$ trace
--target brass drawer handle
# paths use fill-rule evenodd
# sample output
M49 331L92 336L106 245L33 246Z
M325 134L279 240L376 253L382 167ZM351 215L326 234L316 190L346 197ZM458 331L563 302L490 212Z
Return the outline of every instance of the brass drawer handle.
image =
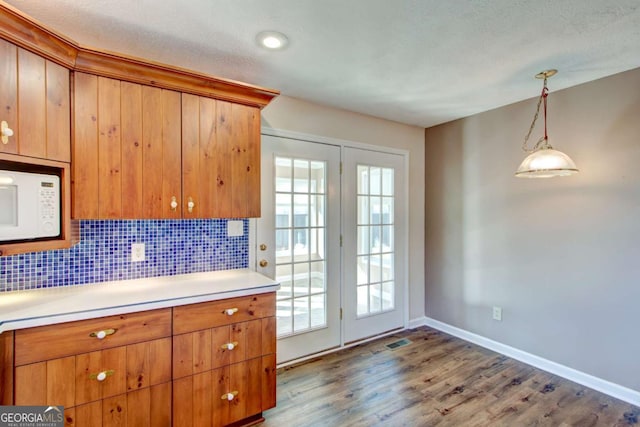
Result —
M221 346L221 349L230 350L232 350L239 345L237 341L235 341L233 342L226 343Z
M237 312L238 312L238 308L228 308L230 309L225 309L224 312L226 315L231 316Z
M109 329L101 330L99 331L90 333L89 336L101 340L105 338L107 336L115 334L117 331L117 329L111 328Z
M114 370L106 370L108 371L103 371L96 374L90 374L89 377L90 379L99 381L100 382L104 381L108 376L112 376L115 372Z
M221 396L221 400L226 400L231 401L238 395L238 391L231 391L233 392L226 393Z

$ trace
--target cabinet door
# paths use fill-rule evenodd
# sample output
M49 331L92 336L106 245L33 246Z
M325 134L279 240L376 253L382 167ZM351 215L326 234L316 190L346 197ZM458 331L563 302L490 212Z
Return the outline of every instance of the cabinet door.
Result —
M262 357L234 364L174 380L174 397L173 402L174 426L186 427L207 426L223 426L249 417L258 414L262 411Z
M232 135L231 144L233 156L232 161L232 171L233 193L232 204L233 208L232 217L260 217L260 111L256 108L232 103L231 108Z
M0 103L2 107L0 119L6 121L15 134L8 139L8 144L0 144L0 152L16 154L33 157L66 162L70 162L70 71L65 68L1 39L0 42Z
M260 116L258 108L250 107L193 95L182 94L182 140L183 206L192 201L194 205L193 210L184 214L185 218L223 218L256 217L260 215Z
M73 217L77 219L162 218L180 218L182 211L180 204L181 196L181 122L181 97L180 93L77 72L74 81L75 98L73 164ZM176 208L172 208L172 200L176 201Z
M97 351L15 367L15 401L17 405L62 405L69 408L127 393L152 388L161 384L170 384L171 376L171 337Z

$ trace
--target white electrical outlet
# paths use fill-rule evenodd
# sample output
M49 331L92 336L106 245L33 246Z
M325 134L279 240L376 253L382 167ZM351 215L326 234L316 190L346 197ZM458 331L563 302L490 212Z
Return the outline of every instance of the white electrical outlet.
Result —
M145 261L145 243L133 243L131 247L131 261L134 262L138 262Z
M227 221L227 236L230 237L242 236L244 235L243 224L244 226L243 221L237 220L231 220Z
M497 321L502 321L502 308L497 306L493 306L493 319Z

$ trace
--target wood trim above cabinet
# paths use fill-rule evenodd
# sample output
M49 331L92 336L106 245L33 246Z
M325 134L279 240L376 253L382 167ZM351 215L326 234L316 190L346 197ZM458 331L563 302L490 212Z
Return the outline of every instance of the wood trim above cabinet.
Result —
M78 48L77 44L68 38L46 27L38 21L4 2L0 0L0 37L28 50L70 69L74 66Z
M47 28L43 24L0 0L0 37L65 67L73 71L80 71L106 77L228 101L255 107L263 108L275 97L279 95L279 91L239 82L233 80L220 78L170 65L163 64L118 53L114 53L83 46L56 32Z
M279 95L279 91L275 90L215 77L185 69L125 55L90 48L78 47L77 57L74 66L74 70L111 78L193 94L261 108L267 105L275 96Z

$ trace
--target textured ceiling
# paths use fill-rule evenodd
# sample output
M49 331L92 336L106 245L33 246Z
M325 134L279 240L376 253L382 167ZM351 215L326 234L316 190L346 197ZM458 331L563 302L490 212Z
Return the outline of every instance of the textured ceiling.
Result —
M548 82L551 92L640 66L640 0L634 0L207 0L8 0L10 4L83 45L150 59L222 77L280 90L285 95L401 122L426 127L537 96L542 84L532 76L543 69L558 68L560 73ZM277 30L288 35L291 44L284 51L266 52L255 44L255 35L262 30Z

